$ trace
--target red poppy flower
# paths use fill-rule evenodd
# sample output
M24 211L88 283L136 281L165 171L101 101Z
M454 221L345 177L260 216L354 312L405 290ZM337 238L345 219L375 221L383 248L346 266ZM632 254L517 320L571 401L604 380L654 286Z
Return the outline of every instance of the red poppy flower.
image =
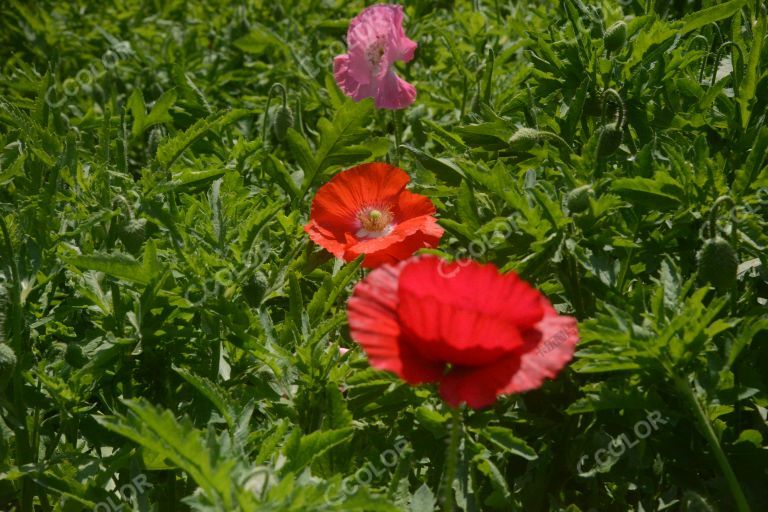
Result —
M571 360L578 338L577 323L574 317L558 315L547 299L514 273L501 275L494 266L464 261L449 264L435 256L414 257L397 265L385 265L372 272L357 285L348 305L349 322L352 338L362 346L374 368L393 372L410 384L436 382L443 400L455 407L464 402L472 407L481 408L493 404L498 395L540 388L545 378L553 378Z
M372 268L385 263L394 263L405 259L421 248L436 247L444 231L434 219L435 207L427 197L405 190L410 178L403 170L384 163L370 163L357 166L337 174L327 183L319 188L312 202L310 221L304 228L311 240L345 261L351 261L364 254L363 267Z

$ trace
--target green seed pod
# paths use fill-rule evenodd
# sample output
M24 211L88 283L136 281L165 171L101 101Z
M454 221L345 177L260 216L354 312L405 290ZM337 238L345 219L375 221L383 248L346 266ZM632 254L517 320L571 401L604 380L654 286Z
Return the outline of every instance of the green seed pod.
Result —
M733 287L737 279L738 259L733 247L726 240L719 236L707 240L698 254L698 275L701 282L707 282L712 284L718 292L725 291Z
M246 299L252 307L258 307L263 300L269 285L266 275L262 272L256 272L250 282L244 288Z
M602 101L597 93L590 93L585 100L584 105L582 110L583 114L589 116L593 117L597 117L601 116L602 112Z
M623 139L623 132L620 126L616 122L605 124L601 132L598 140L597 155L598 159L604 159L614 154L619 148Z
M17 363L17 358L11 347L4 343L0 343L0 380L13 373Z
M284 140L288 129L294 126L295 119L293 112L289 106L284 105L277 108L273 124L273 128L276 138L281 141Z
M603 37L604 47L610 53L614 53L620 50L624 47L627 37L627 24L623 21L618 21L611 25L606 31Z
M156 127L151 130L147 143L146 150L146 154L148 159L152 159L155 157L160 141L163 139L164 135L163 129L160 127Z
M566 197L566 207L570 213L579 213L588 209L590 205L589 200L591 196L593 196L594 192L591 185L583 185L570 191Z
M132 219L121 229L120 238L128 251L134 253L140 251L145 241L145 233L146 219L140 218Z
M68 343L65 354L65 360L68 364L74 368L81 368L87 363L87 359L84 354L82 348L78 344L74 343Z
M510 138L508 142L511 150L516 151L525 151L529 150L538 142L542 140L542 132L533 128L522 127L517 130Z

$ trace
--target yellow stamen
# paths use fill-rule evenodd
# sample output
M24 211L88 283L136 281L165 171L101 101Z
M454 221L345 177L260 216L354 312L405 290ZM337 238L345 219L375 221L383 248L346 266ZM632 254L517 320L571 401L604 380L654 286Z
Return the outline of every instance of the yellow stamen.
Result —
M393 219L391 213L383 209L373 208L371 209L362 211L358 217L363 227L366 231L374 233L383 231L390 225Z

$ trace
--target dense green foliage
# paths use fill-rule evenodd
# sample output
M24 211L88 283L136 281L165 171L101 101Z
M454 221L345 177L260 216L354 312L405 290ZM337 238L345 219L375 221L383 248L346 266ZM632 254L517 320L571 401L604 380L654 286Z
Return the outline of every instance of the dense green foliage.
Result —
M579 322L581 342L573 363L558 378L535 392L504 398L488 410L465 411L454 491L461 510L764 510L768 500L768 170L766 7L753 0L599 1L406 1L406 34L420 44L415 60L398 71L419 90L415 105L401 113L402 145L395 149L392 113L346 99L333 81L331 59L343 51L346 26L365 3L336 0L74 0L0 1L0 340L0 464L0 509L28 512L132 509L145 511L431 510L439 506L451 415L430 387L411 387L371 368L346 331L345 301L363 273L358 263L341 264L311 245L303 232L314 190L340 169L371 160L399 160L419 191L434 200L445 235L437 254L476 258L518 272ZM279 88L264 115L270 87L283 83L293 117L284 112Z

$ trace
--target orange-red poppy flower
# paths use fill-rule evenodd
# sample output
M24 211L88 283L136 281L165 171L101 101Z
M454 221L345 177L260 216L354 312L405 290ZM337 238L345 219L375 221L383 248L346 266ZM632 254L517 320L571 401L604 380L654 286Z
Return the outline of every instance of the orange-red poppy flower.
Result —
M435 207L427 197L405 190L410 178L403 170L384 163L370 163L357 166L337 174L327 183L319 188L312 202L310 220L304 228L313 241L337 257L349 262L364 254L363 267L373 268L385 263L394 263L407 258L419 249L436 247L444 231L434 219Z
M434 256L413 257L396 265L385 265L373 271L357 285L347 307L351 337L365 350L372 367L394 373L410 384L438 383L440 396L453 407L465 402L475 409L494 404L498 395L522 392L540 387L546 378L553 378L572 358L578 338L576 318L558 314L547 299L514 273L501 275L494 266L465 261L450 264Z

